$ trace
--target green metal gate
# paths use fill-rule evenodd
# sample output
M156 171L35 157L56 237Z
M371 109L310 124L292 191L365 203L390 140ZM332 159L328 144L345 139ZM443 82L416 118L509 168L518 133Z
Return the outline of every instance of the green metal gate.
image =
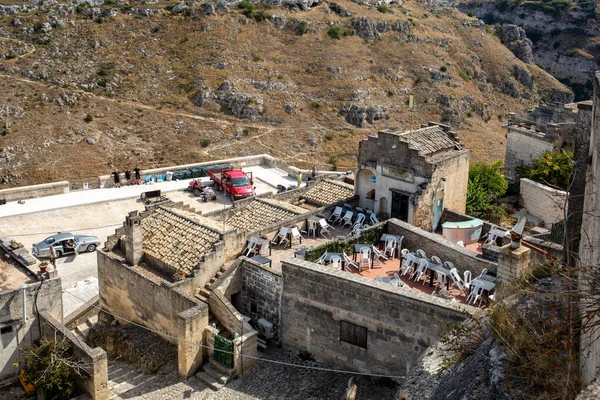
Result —
M223 365L228 368L233 368L233 342L219 335L215 335L214 344L214 359Z

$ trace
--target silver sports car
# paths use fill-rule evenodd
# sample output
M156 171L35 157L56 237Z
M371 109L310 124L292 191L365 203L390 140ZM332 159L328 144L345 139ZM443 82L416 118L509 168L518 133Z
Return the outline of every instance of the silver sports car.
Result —
M58 233L45 239L46 240L34 244L32 251L36 257L49 257L50 253L50 246L54 247L57 258L67 254L87 252L93 252L100 244L100 239L94 235L88 234L74 234L66 232L58 232ZM72 246L68 245L70 240L73 241Z

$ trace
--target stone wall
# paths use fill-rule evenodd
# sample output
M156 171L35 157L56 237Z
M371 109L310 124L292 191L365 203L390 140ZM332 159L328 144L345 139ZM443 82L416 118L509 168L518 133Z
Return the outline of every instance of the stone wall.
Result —
M257 321L262 318L272 323L276 332L280 324L281 316L282 278L281 273L277 271L268 269L257 263L245 257L242 257L243 281L242 291L243 307L243 314Z
M453 242L404 222L397 219L390 219L387 225L387 232L396 235L403 235L402 248L408 248L411 252L420 249L424 250L429 257L436 255L443 261L451 261L461 273L469 269L475 277L485 268L492 274L496 274L497 270L497 264L484 258L479 254L460 246Z
M57 182L21 187L0 190L0 199L6 199L6 201L14 201L55 195L69 193L70 189L69 181L60 181L62 182Z
M282 262L283 290L280 336L284 346L311 353L315 358L335 367L363 372L404 376L422 353L437 340L440 327L447 321L461 322L471 308L440 300L428 295L389 285L378 284L375 280L365 278L358 275L336 270L302 260L290 258ZM366 349L340 340L341 320L367 329Z
M504 166L504 170L505 176L509 182L516 182L516 167L523 164L530 165L532 161L539 158L547 151L551 151L555 148L553 142L549 140L542 134L529 133L521 130L516 131L509 129L507 134L506 151Z
M447 180L439 186L443 186L444 192L443 203L443 207L461 213L466 212L466 202L468 181L470 161L470 150L461 153L438 164L438 167L433 175L432 182L441 182L442 177Z
M587 173L587 183L585 193L584 211L582 224L580 248L579 253L581 267L600 267L600 215L598 211L600 202L600 72L596 72L594 81L593 114ZM598 329L591 328L590 330L584 330L581 335L581 342L580 365L583 384L588 384L597 376L597 369L600 364L600 333ZM579 304L583 315L587 312L586 308L597 309L598 297L587 299L589 303ZM583 321L587 324L600 324L598 317L591 321ZM588 289L586 282L581 282L583 291Z
M100 303L100 307L117 316L118 320L123 323L131 321L178 338L186 339L180 342L165 336L165 339L178 345L178 360L180 376L188 378L202 362L202 349L198 346L189 344L189 342L198 343L202 341L204 328L208 325L208 305L196 299L174 284L169 283L155 276L148 275L126 264L124 259L115 254L98 250L98 276Z
M1 337L0 368L0 383L18 379L19 369L13 366L18 357L17 346L24 347L32 346L34 342L40 338L40 333L38 325L38 316L36 312L36 297L38 312L46 312L58 321L62 321L63 310L62 299L62 289L60 277L26 285L25 293L25 302L26 320L23 321L23 294L21 289L0 292L0 325L3 329Z
M109 398L108 379L107 355L105 351L99 347L92 349L86 343L79 339L62 324L46 312L41 312L41 318L42 338L49 340L61 340L65 339L69 342L77 361L82 362L86 365L89 376L87 379L81 379L77 381L77 385L83 390L90 394L93 400L105 400Z
M567 206L567 192L561 191L547 186L529 179L522 178L520 181L520 195L524 209L525 207L528 213L542 220L546 225L550 225L556 222L564 220L564 210Z

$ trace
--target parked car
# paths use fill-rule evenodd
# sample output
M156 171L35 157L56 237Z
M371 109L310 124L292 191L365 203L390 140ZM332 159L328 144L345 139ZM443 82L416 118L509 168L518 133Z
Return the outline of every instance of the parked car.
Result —
M57 258L63 255L75 253L92 252L100 245L100 239L94 235L88 234L74 234L66 232L58 232L58 233L45 239L45 240L34 244L32 251L35 257L49 257L50 253L50 246L54 247ZM73 240L73 248L69 247L67 244L68 240Z

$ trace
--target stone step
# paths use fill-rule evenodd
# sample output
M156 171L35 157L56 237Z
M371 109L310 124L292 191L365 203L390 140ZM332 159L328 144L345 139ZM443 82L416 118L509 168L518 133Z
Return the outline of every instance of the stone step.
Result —
M260 350L265 350L267 348L267 344L266 340L260 339L262 338L257 337L257 348Z
M121 373L117 376L115 376L111 378L109 376L109 382L108 380L109 388L111 388L118 386L121 383L132 377L137 375L137 371L135 370L129 370L123 369Z
M213 368L217 370L230 377L234 376L235 372L235 369L226 367L217 361L212 358L211 358L208 365Z
M204 372L200 372L196 374L196 377L204 382L211 388L216 391L220 390L220 389L226 385L223 384L218 381L213 377Z
M114 397L129 391L135 388L139 387L156 378L156 375L149 376L143 373L139 373L135 376L114 386L110 387L110 389Z
M89 331L90 327L87 322L82 323L76 327L75 331L78 334L83 338L85 339L86 338Z
M202 288L199 292L199 294L207 298L211 297L210 296L210 291L205 288Z
M231 377L231 376L226 374L221 371L214 368L207 364L205 364L204 367L204 372L211 376L221 383L226 385Z
M98 315L94 315L87 320L88 325L93 326L97 324L98 322Z
M210 300L204 296L203 296L198 293L198 294L195 295L196 298L208 304Z

